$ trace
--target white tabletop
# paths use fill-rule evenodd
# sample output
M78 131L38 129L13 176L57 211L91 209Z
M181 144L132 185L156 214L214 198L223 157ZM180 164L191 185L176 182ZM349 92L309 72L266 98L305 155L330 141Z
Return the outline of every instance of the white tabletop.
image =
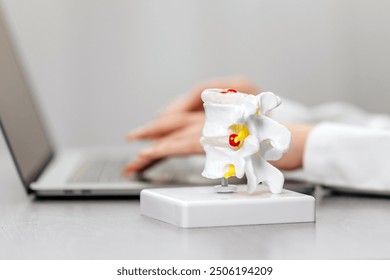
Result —
M139 215L139 198L70 200L37 199L25 193L9 155L5 153L0 158L0 259L345 259L390 259L390 245L388 241L390 234L390 198L332 194L317 186L314 192L317 202L317 222L311 223L267 225L192 229L183 229Z

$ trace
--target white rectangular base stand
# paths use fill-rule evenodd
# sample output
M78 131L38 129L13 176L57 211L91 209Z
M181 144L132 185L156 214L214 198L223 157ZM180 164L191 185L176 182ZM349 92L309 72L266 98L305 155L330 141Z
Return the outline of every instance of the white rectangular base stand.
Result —
M315 222L315 201L314 197L287 190L283 190L281 194L272 194L266 187L260 186L256 192L252 194L247 194L245 186L238 186L238 192L234 193L214 193L214 187L192 187L174 188L146 189L141 192L141 214L150 217L185 228L243 225L266 224L284 223L311 222Z

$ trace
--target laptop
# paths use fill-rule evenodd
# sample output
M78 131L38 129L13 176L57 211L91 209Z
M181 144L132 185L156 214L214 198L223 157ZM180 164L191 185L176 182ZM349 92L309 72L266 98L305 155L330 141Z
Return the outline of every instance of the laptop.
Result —
M142 189L146 188L166 186L196 184L211 184L200 175L204 162L204 157L175 158L170 159L140 175L124 177L122 171L125 165L135 157L136 149L110 149L106 150L86 149L77 149L58 151L52 145L41 119L41 115L34 103L33 97L16 52L0 5L0 125L20 177L28 193L34 193L39 196L105 196L138 195Z

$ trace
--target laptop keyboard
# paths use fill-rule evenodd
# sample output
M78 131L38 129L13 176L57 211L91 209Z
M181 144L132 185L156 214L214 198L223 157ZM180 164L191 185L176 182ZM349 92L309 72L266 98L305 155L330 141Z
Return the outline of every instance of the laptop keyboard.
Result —
M69 182L74 183L82 183L105 182L120 182L126 180L122 174L123 167L128 163L128 160L108 159L96 159L87 161L80 165L75 173L70 177Z

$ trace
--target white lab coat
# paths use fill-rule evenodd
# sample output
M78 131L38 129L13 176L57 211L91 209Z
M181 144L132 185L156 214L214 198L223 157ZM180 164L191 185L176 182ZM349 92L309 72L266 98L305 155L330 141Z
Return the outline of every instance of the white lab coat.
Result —
M288 100L284 100L282 106L273 112L272 117L280 122L291 123L315 123L316 125L308 137L304 155L303 170L297 173L292 173L291 177L304 179L311 182L352 191L379 193L390 193L390 116L381 114L370 114L350 104L338 102L324 104L310 108Z

